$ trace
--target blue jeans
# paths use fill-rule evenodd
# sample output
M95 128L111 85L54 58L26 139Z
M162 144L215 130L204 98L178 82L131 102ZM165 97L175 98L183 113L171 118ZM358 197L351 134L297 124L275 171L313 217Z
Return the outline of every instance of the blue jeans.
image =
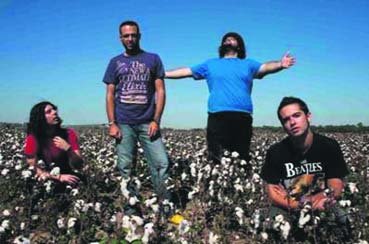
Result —
M124 178L128 178L131 175L133 158L138 140L143 148L145 157L146 157L151 174L151 179L155 193L160 197L167 198L168 194L166 188L165 181L168 177L168 173L169 163L164 144L163 144L159 131L155 136L150 138L148 135L148 130L149 124L139 124L137 125L119 124L122 134L122 140L117 142L118 166L119 171ZM137 191L132 193L137 195Z

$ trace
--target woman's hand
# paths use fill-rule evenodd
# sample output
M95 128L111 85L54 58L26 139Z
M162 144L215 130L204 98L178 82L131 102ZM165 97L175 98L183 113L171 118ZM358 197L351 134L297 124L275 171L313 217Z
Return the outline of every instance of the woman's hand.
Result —
M63 183L71 184L73 185L79 182L80 179L77 176L69 174L59 174L61 175L57 176L57 180L58 180Z
M69 143L62 138L58 136L57 136L53 138L54 145L58 148L65 151L68 151L70 147L71 147Z

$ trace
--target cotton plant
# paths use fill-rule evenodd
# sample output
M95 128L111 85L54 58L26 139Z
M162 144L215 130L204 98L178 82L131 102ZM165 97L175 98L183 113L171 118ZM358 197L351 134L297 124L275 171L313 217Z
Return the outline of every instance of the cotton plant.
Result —
M311 205L312 204L305 204L301 210L300 209L300 213L298 221L298 226L299 228L303 228L312 218L311 213L310 213L312 208Z
M275 220L273 226L274 229L280 232L283 239L287 240L288 237L291 229L291 226L289 222L285 219L283 215L280 214L275 217Z
M124 215L122 221L122 226L126 232L125 239L126 240L130 242L134 241L135 240L139 240L141 239L143 235L141 235L143 234L138 232L138 227L143 226L144 223L142 218L134 215L130 216Z

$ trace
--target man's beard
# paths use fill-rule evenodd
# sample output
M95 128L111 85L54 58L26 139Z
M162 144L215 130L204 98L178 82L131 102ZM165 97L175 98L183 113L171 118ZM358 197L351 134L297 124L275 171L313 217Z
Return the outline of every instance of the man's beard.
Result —
M230 52L234 52L238 53L239 52L239 48L238 46L234 46L230 44L222 44L220 48L221 52L221 53L226 54Z

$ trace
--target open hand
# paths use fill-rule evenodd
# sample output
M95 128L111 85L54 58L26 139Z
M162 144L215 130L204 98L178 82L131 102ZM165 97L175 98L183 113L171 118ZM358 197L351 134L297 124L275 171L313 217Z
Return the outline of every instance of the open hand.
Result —
M288 68L294 65L295 63L295 58L293 56L292 57L288 51L281 59L280 61L281 63L282 68Z

